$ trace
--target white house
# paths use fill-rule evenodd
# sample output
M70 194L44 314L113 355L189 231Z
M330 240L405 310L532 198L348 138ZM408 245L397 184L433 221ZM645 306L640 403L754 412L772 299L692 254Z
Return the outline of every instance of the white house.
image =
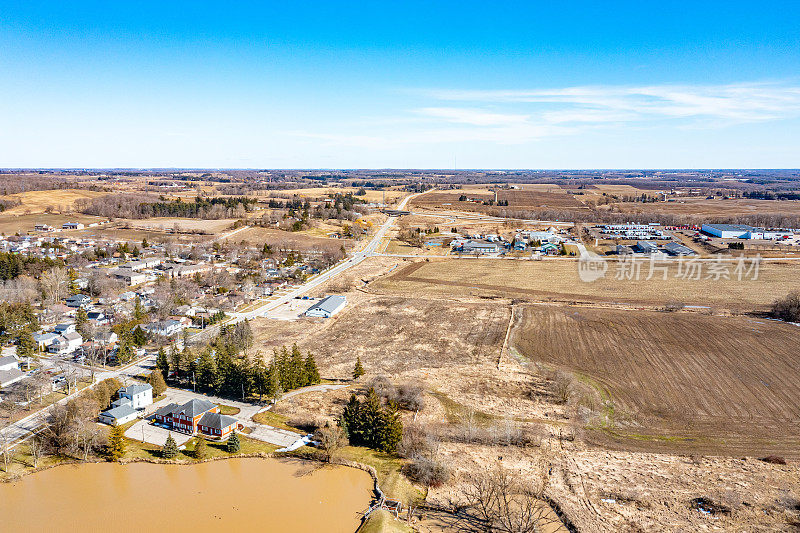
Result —
M147 406L153 404L152 393L152 386L149 384L138 384L119 389L118 394L121 400L125 399L129 400L133 408L138 410L143 409Z
M83 339L81 335L73 332L74 333L67 333L56 338L50 346L48 351L53 354L71 354L79 348L83 342Z
M145 331L152 334L164 337L170 337L178 334L182 332L184 328L184 326L180 321L170 319L161 321L155 322L139 326Z
M56 333L48 332L46 333L42 333L34 334L33 337L38 346L38 350L47 350L60 335Z
M26 374L19 369L19 362L16 355L9 355L7 356L0 357L0 387L6 387L25 378Z
M59 335L62 335L70 333L76 333L76 324L72 323L61 323L56 325L53 332Z
M113 407L99 414L99 420L104 423L114 426L121 425L131 421L137 418L138 413L132 406L131 402L127 399L114 401Z
M84 229L84 226L85 227L83 223L75 222L67 222L62 225L62 229L71 230L77 230Z

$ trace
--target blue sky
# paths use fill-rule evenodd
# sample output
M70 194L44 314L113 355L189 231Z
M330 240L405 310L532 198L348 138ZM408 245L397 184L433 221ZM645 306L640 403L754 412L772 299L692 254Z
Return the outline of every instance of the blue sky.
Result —
M800 160L800 2L549 2L302 2L234 2L0 2L0 167L454 168L797 168Z

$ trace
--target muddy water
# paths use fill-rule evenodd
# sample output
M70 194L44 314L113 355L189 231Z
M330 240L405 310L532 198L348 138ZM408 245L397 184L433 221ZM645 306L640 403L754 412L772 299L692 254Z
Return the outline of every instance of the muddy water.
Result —
M354 532L359 524L358 513L366 509L370 498L371 478L363 471L343 467L324 467L288 460L247 458L225 460L192 465L165 465L138 463L128 465L108 464L90 464L62 466L25 477L14 483L0 484L0 532L131 532L144 533L166 531L170 533L216 531L261 532Z

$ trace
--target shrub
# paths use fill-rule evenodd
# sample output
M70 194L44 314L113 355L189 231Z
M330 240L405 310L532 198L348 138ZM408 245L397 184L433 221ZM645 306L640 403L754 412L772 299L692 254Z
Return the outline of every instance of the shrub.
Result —
M786 321L792 322L796 322L800 321L800 292L792 292L786 296L775 301L772 307L772 315L776 318Z
M431 458L423 456L415 456L410 463L406 464L403 468L403 473L413 481L429 487L437 487L447 482L450 477L449 469L442 463Z

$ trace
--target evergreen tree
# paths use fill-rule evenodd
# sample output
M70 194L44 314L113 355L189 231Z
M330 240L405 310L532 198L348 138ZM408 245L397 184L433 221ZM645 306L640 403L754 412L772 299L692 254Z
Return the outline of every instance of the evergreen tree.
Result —
M74 268L70 268L68 271L69 285L69 293L72 295L77 294L79 291L77 284L78 275Z
M124 335L121 340L117 352L117 363L120 365L124 365L131 361L134 357L133 344L130 335Z
M375 437L374 447L379 450L388 453L395 453L398 445L401 441L403 436L403 426L399 414L397 404L390 399L380 412L379 417L379 422L376 426L377 431Z
M357 446L364 446L389 453L394 453L403 436L403 428L397 405L391 401L383 406L374 389L370 389L365 399L361 401L353 394L339 419L339 424L348 437L351 444Z
M279 369L273 360L271 365L269 374L270 378L270 393L274 401L277 402L282 395L284 391L281 380Z
M139 297L136 297L133 315L136 321L140 321L144 319L146 315L146 312Z
M141 327L138 326L133 329L132 336L132 341L135 345L140 347L144 346L147 342L147 335Z
M218 380L216 363L209 350L205 350L201 355L197 365L197 369L196 378L198 387L202 390L208 391L216 388Z
M361 414L361 403L357 398L355 394L351 394L350 400L345 407L339 420L339 424L348 436L351 443L355 446L364 445L364 431Z
M21 331L17 341L17 355L21 357L32 357L37 353L38 346L29 327L25 327Z
M161 372L163 377L166 378L169 374L169 368L170 368L166 352L162 346L158 352L156 362L156 368Z
M167 438L165 443L161 451L162 457L165 459L173 459L178 455L179 451L178 447L176 442L170 433Z
M353 375L353 379L356 380L364 374L365 372L361 362L360 357L358 357L352 374Z
M173 344L170 349L169 358L169 368L174 372L175 372L177 377L180 378L181 366L181 355L177 348L177 344Z
M88 337L88 316L86 311L82 308L78 308L75 318L76 322L76 329L79 334L84 337Z
M312 354L309 351L304 364L305 368L305 384L306 386L320 383L321 379L320 376L319 371L314 358Z
M271 385L270 372L265 363L263 358L259 354L254 364L251 369L253 378L253 383L255 391L259 396L259 401L263 401L263 396L271 393L270 387Z
M107 449L109 457L113 461L117 461L124 456L126 449L126 443L124 439L123 431L121 426L113 426L109 434Z
M149 247L149 243L146 238L143 238L142 243L141 242L142 249L145 249Z
M195 459L200 460L207 458L208 452L208 447L206 441L204 437L200 435L195 437L194 451L194 455Z
M154 398L161 395L167 390L167 386L164 380L163 375L160 370L156 369L149 374L148 383L153 387L152 394Z
M289 377L287 390L289 390L301 387L305 384L304 373L305 375L305 364L301 353L296 344L293 344L289 364Z
M237 434L234 431L227 442L226 447L228 453L238 453L241 447L239 439Z

